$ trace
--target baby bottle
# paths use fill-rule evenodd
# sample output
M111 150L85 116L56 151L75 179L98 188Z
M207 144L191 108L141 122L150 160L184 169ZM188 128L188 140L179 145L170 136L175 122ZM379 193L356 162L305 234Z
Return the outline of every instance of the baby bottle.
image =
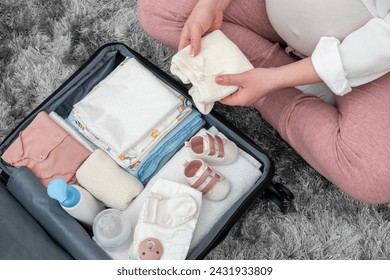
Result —
M97 215L94 221L93 226L93 240L104 249L113 252L121 252L125 250L126 252L129 250L131 243L131 226L130 222L126 219L122 212L116 209L106 209Z

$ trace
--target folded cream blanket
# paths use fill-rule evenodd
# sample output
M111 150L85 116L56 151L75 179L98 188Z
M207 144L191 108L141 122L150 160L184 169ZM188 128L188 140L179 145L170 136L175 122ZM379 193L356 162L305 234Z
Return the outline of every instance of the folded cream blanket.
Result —
M201 42L202 46L201 51L196 57L190 57L190 46L185 47L173 56L171 66L171 72L180 78L183 83L192 83L192 87L189 92L193 99L196 106L201 113L207 114L212 110L214 103L231 94L237 90L239 86L222 86L215 83L215 77L220 74L234 74L244 72L254 68L247 58L238 47L219 30L216 30L211 33L203 37Z

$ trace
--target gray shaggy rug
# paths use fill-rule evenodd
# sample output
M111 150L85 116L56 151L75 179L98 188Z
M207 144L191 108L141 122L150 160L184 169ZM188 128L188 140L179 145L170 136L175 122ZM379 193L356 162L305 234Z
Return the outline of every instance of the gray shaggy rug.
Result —
M216 109L271 156L276 166L275 181L283 183L294 192L296 198L293 206L288 213L282 214L272 203L259 198L246 214L234 226L224 241L207 255L205 259L390 259L390 212L389 205L372 206L355 201L344 194L304 162L252 108L226 107L219 105ZM152 39L142 29L137 20L136 0L131 0L1 0L0 5L0 141L34 108L67 79L97 48L106 43L116 41L122 42L130 46L167 72L173 52Z

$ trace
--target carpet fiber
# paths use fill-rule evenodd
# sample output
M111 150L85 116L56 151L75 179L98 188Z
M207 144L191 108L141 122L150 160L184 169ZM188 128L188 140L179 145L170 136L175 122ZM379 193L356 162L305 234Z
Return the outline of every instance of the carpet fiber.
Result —
M270 155L276 166L275 181L285 184L296 196L293 206L288 213L282 214L275 205L263 199L257 199L255 203L232 229L224 241L207 255L205 259L390 259L390 212L389 205L369 205L355 201L343 193L304 162L253 109L217 105L216 109ZM173 53L144 33L137 20L136 0L51 0L1 0L0 5L0 141L35 107L66 80L95 50L105 43L116 41L123 42L142 54L164 70L168 72L170 59Z

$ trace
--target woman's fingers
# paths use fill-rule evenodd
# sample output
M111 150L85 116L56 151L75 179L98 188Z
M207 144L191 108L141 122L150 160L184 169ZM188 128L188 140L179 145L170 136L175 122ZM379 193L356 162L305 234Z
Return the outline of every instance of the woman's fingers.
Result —
M199 54L201 47L201 38L203 34L203 28L199 25L191 25L189 28L187 24L183 29L179 41L178 51L189 45L191 45L190 54L192 56Z
M180 50L187 46L191 43L189 30L187 26L188 25L185 25L182 31L179 41L178 50Z
M204 32L201 26L199 25L192 25L190 28L190 42L191 46L190 55L193 56L199 54L201 47L201 38Z

